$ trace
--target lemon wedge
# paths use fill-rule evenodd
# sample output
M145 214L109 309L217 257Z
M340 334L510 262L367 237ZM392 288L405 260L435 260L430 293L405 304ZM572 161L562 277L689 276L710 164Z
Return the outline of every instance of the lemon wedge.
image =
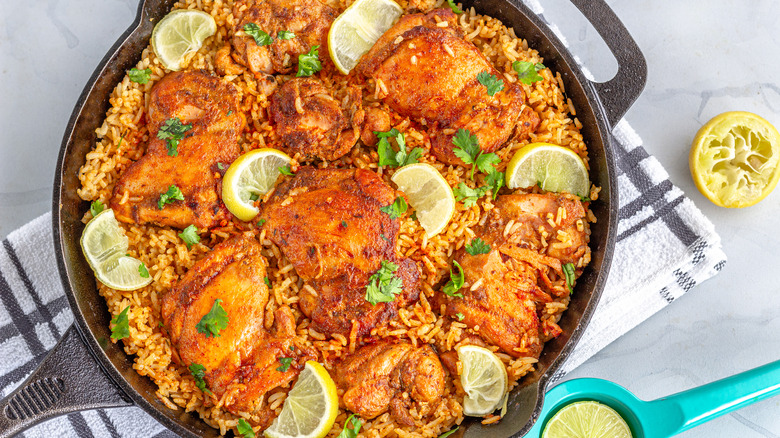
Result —
M307 361L304 368L286 399L279 415L265 432L266 436L270 438L321 438L327 435L335 422L339 410L337 390L335 384L325 368L319 363L312 361Z
M100 282L113 289L123 291L136 290L151 283L152 279L140 260L126 255L129 246L128 239L123 232L111 209L106 209L88 222L82 234L80 242L85 257Z
M689 159L690 170L695 183L700 192L716 205L729 208L741 208L753 205L765 198L776 186L780 177L780 135L775 127L758 115L747 112L726 112L713 118L699 130L692 144Z
M291 158L283 152L269 148L263 148L250 151L236 159L230 166L223 177L222 186L222 199L229 211L242 221L248 221L252 219L259 213L259 209L253 205L255 200L262 197L273 188L280 174L279 168L289 165Z
M508 380L506 369L503 363L494 353L485 348L473 345L466 345L457 349L459 360L462 364L462 372L460 378L462 386L467 395L464 400L463 413L469 416L484 416L496 410L503 402L506 393Z
M402 167L394 173L391 179L406 195L411 206L416 210L418 220L421 226L426 230L426 234L430 237L442 232L446 228L454 213L456 202L451 187L437 169L427 163L417 163Z
M511 189L530 187L539 184L542 189L553 192L566 192L580 196L588 196L590 191L590 183L587 169L583 161L575 152L568 148L547 143L532 143L520 149L513 157L508 164L506 172L506 186Z
M400 6L392 0L355 0L333 23L328 34L328 43L330 56L338 70L345 74L349 73L357 64L362 55L368 52L380 37L390 28L403 12Z
M582 401L573 403L565 406L561 409L548 421L542 434L542 438L632 438L632 434L626 421L612 408L603 404L593 401Z
M217 26L213 17L207 13L197 10L184 9L172 11L168 14L154 27L151 37L151 44L153 50L165 68L174 71L181 69L181 63L187 55L200 49L207 38L215 34Z

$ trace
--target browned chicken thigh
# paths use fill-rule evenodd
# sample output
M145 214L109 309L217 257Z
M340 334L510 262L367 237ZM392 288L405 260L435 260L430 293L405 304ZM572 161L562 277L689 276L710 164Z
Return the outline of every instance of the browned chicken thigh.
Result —
M236 61L246 66L254 73L258 75L278 73L289 73L298 62L299 55L308 53L315 45L319 45L319 60L324 61L328 60L327 35L331 24L338 14L335 10L317 0L238 0L233 7L233 13L237 21L233 43L235 50L234 56ZM245 33L244 26L252 22L274 39L270 45L259 46L253 38ZM294 32L295 37L288 39L280 39L278 33L282 31Z
M446 304L446 314L452 317L459 314L460 321L472 328L478 327L479 335L511 355L539 357L544 340L559 335L561 329L551 320L540 320L539 313L544 310L544 304L553 300L552 296L560 296L570 292L553 287L553 280L559 284L564 281L563 264L572 263L575 267L587 251L588 227L582 202L555 194L521 194L499 196L484 225L475 230L475 235L491 247L487 254L471 255L461 248L453 258L462 266L466 287L458 291L463 297L451 297L439 292L435 301L437 309Z
M239 235L213 248L209 254L193 266L162 299L162 317L179 362L186 367L197 363L205 368L205 380L209 389L219 398L232 386L240 384L241 388L230 395L224 407L233 413L252 411L258 398L269 390L293 381L304 366L306 360L316 358L316 354L295 343L295 321L291 310L287 306L276 310L274 321L275 329L273 335L264 328L265 308L269 298L268 288L264 282L267 263L261 252L262 246L250 236ZM215 333L198 324L215 306L217 299L226 316L226 326ZM280 358L293 358L288 371L280 371Z
M438 9L425 14L405 15L385 33L361 60L357 67L359 72L376 80L384 100L390 107L402 115L426 121L431 139L431 150L438 160L448 164L464 164L452 151L452 138L457 129L466 129L476 136L483 151L492 152L506 142L513 133L525 101L521 87L504 80L504 88L491 97L476 77L483 71L499 79L503 78L474 44L464 40L458 27L456 15L450 9ZM530 110L523 112L524 132L533 131L539 123L539 117Z
M283 149L291 156L299 152L303 161L318 158L326 160L334 160L348 153L357 141L360 131L359 127L353 127L349 115L343 112L339 103L329 93L320 80L312 78L295 78L285 83L277 92L272 95L269 110L269 117L284 145ZM353 96L353 101L360 102L360 91L357 89L357 96Z
M397 309L417 300L419 296L419 269L411 259L397 259L394 249L400 226L398 220L379 210L395 200L395 193L376 173L361 169L321 169L305 166L300 168L295 176L279 184L271 198L264 206L262 213L269 238L278 245L295 268L299 276L313 288L314 292L305 287L301 293L299 304L303 313L310 317L315 328L327 334L339 333L347 335L355 328L358 337L367 334L372 328L396 315ZM384 260L398 265L394 275L402 280L402 289L391 302L379 302L374 305L365 300L368 279L379 270Z
M214 227L229 216L218 195L220 182L214 175L217 170L217 163L230 164L239 154L238 138L245 124L244 116L238 110L239 96L234 86L216 77L200 72L175 72L166 76L152 89L148 110L149 143L145 154L124 172L114 188L110 204L118 220L125 222L146 223L183 228L193 224L200 228ZM191 125L172 153L166 140L158 138L158 132L169 121L177 117L182 125ZM159 207L158 200L173 184L182 191L184 199Z
M440 360L432 348L427 344L417 347L407 342L396 340L383 340L376 344L365 346L346 357L334 366L335 372L334 379L339 388L344 391L343 400L347 409L368 420L376 417L389 410L394 419L405 426L415 425L409 411L413 403L434 403L443 395L445 386L445 375Z

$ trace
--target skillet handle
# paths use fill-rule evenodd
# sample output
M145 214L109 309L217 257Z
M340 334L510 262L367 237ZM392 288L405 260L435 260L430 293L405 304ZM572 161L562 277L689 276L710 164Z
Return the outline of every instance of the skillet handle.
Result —
M574 4L599 33L615 57L618 63L618 70L614 78L604 83L593 83L606 111L610 125L614 127L638 97L645 86L647 79L647 65L644 56L636 43L620 20L604 0L570 0Z
M87 347L75 327L71 326L59 342L45 358L36 370L13 392L0 402L0 438L10 438L44 420L76 411L110 407L129 406L133 404L131 400L104 372L98 363L89 352Z

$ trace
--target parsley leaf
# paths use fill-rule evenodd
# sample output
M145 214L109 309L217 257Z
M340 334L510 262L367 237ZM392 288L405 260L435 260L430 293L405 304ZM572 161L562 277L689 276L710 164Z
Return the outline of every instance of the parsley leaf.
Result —
M314 45L308 53L299 55L297 72L296 77L301 77L310 76L315 73L320 71L322 69L322 65L318 57L318 51L319 45Z
M263 280L267 287L270 288L272 287L271 284L270 280L268 276L265 276Z
M149 278L150 276L150 274L147 268L144 263L141 263L138 268L140 276L143 278Z
M278 168L281 174L289 176L291 176L295 175L295 173L291 171L290 165L285 165L287 166L281 166Z
M422 155L424 150L418 147L407 153L404 134L400 132L395 127L389 131L383 132L373 131L379 140L378 146L379 166L402 167L411 164L416 163ZM387 138L395 138L399 148L398 152L395 151Z
M277 38L280 40L288 40L296 37L295 32L286 30L282 30L277 33Z
M128 312L130 305L129 305L117 315L109 322L114 325L111 329L111 338L118 340L126 338L130 336L129 325Z
M397 294L401 292L403 286L401 278L394 275L399 266L394 263L383 260L378 271L369 278L369 283L366 287L366 292L365 299L373 305L375 305L380 302L392 302Z
M193 363L188 367L190 372L195 379L196 385L200 390L206 393L213 394L206 386L205 377L205 367L200 364Z
M166 140L168 151L168 155L174 157L178 155L177 147L180 141L184 138L184 134L192 128L192 124L183 125L178 117L170 118L164 121L163 126L158 130L157 137L159 139Z
M488 174L492 171L495 171L495 167L493 167L501 161L497 154L493 153L483 153L481 152L475 161L476 167L483 173Z
M453 150L454 154L467 164L471 164L475 162L477 156L481 151L479 146L477 137L465 129L458 129L455 135L452 139L452 143L456 146Z
M347 419L344 424L343 430L336 438L356 438L361 428L362 424L359 417L352 413ZM351 428L347 427L351 425Z
M266 222L266 219L260 219L257 224L258 227L262 227Z
M451 435L456 432L459 428L459 426L456 426L455 428L440 435L438 438L445 438Z
M456 313L455 315L458 320L461 321L465 318L465 317L466 316L459 312L460 313Z
M99 200L98 200L91 202L90 208L90 212L94 218L95 217L105 209L105 208L104 204Z
M273 43L273 38L269 34L264 31L260 29L258 25L254 23L247 23L242 27L245 33L253 38L258 46L262 46L269 45Z
M463 298L463 295L457 292L464 286L465 280L465 275L462 268L458 262L453 260L453 265L459 273L455 273L451 268L450 273L450 279L445 285L442 290L442 292L449 296L454 297Z
M188 250L195 244L199 243L200 239L198 233L198 229L194 225L190 225L177 235L187 244Z
M142 70L135 68L133 68L127 72L129 77L130 81L141 84L145 84L149 81L152 72L149 68Z
M241 418L238 423L237 428L238 433L242 435L245 438L254 438L256 435L250 424L243 418Z
M456 200L463 201L464 207L469 208L475 205L477 200L486 194L489 187L485 186L474 189L467 186L464 182L460 182L457 187L453 191L454 195L456 196Z
M347 227L348 229L348 225L346 221L342 220L341 222L341 226L346 229Z
M290 367L293 360L293 358L289 357L281 357L283 358L279 358L280 366L276 368L277 371L284 372L288 371Z
M405 200L402 196L398 196L392 204L381 208L379 210L389 215L391 219L396 219L407 211L408 206Z
M498 92L504 89L504 82L493 75L486 71L481 71L477 76L478 82L486 87L488 95L493 96Z
M520 81L524 84L529 85L544 79L538 72L546 68L542 63L536 63L536 64L526 61L513 61L512 67L516 72Z
M229 321L228 315L221 305L222 299L216 299L210 311L205 315L201 319L196 325L197 332L204 334L208 337L219 337L219 331L226 329Z
M171 185L168 189L166 193L161 194L158 203L158 207L161 211L166 204L171 204L177 200L184 201L185 199L180 189L175 185Z
M573 287L576 279L575 272L575 268L573 263L567 263L562 266L565 277L567 287L570 293L573 293Z
M454 0L447 0L448 5L454 13L459 14L463 13L463 11L455 4Z
M470 243L465 246L466 251L473 256L481 254L485 254L490 253L491 247L480 238L474 238Z
M227 168L224 163L220 162L217 162L217 167L220 171L224 171Z
M500 188L505 185L505 176L503 172L498 171L493 168L492 170L488 172L485 181L490 189L492 193L492 199L496 199L498 195Z

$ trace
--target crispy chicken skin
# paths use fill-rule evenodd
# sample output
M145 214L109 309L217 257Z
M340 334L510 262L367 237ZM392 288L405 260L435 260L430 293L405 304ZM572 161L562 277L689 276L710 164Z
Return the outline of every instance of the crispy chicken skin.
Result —
M245 124L244 116L238 110L239 96L234 86L218 78L202 72L175 72L166 76L152 89L148 110L149 143L145 154L122 174L114 189L110 205L119 221L134 223L145 223L182 228L194 224L199 228L210 228L227 219L228 214L218 195L220 181L214 175L217 170L217 163L230 164L239 154L238 138ZM167 119L178 117L183 124L193 124L191 128L177 146L178 156L169 156L166 141L157 138L157 133ZM157 206L160 195L166 193L171 185L176 185L183 193L185 200L166 205L162 210Z
M259 76L276 73L290 73L298 62L298 56L309 52L313 46L319 45L319 59L323 62L328 61L327 36L331 24L338 14L335 10L317 0L238 0L233 7L233 14L238 22L233 39L234 57L236 61L244 65L255 74ZM271 45L258 46L253 38L245 33L243 29L247 23L254 23L262 30L270 35L274 40ZM278 31L293 31L296 37L286 40L278 39Z
M269 117L283 143L283 148L289 155L300 154L303 161L318 158L325 160L335 160L349 152L358 139L360 128L352 126L349 116L342 111L340 104L330 94L321 81L313 78L295 78L282 85L277 92L272 95L269 110ZM353 96L353 101L361 102L358 89L357 96Z
M258 397L270 390L293 381L304 367L305 361L317 357L308 349L294 343L295 321L291 310L286 307L276 309L274 321L275 329L273 334L264 328L265 308L269 298L269 291L263 280L266 274L267 261L261 254L261 245L251 237L239 235L216 246L206 257L195 264L162 299L162 317L178 362L185 366L199 364L205 366L205 379L209 388L219 399L232 384L241 384L245 386L229 397L224 406L231 412L250 411ZM196 326L211 309L217 299L222 299L221 305L228 315L228 326L214 337L199 332ZM293 357L293 362L287 372L278 371L280 357Z
M472 328L479 326L479 335L487 341L496 345L509 354L517 357L526 356L538 357L544 341L560 334L560 329L554 321L539 319L545 303L562 294L552 287L552 282L564 279L562 264L569 263L576 265L587 249L588 238L585 211L581 202L556 194L520 194L499 196L484 225L475 230L475 235L491 246L488 254L470 255L462 248L453 257L463 268L466 286L459 291L464 298L453 298L439 292L435 298L436 308L446 305L446 314L452 317L459 313L463 316L462 322ZM560 240L565 233L572 244L569 248ZM560 215L560 224L551 225ZM545 233L545 247L540 229ZM578 230L577 222L581 223L582 231Z
M432 348L427 344L417 347L407 342L390 339L371 345L364 346L334 365L334 380L339 388L344 390L343 400L347 409L368 420L377 417L389 409L394 419L403 425L410 426L414 425L414 421L408 412L413 402L424 403L436 402L443 394L445 386L445 375L440 360Z
M487 94L486 87L478 82L477 75L481 72L487 72L499 78L503 77L490 63L474 44L464 40L458 28L456 16L450 9L438 9L425 14L405 15L384 34L358 64L357 71L382 83L387 92L382 99L393 109L402 115L425 121L429 128L432 152L437 159L447 164L464 164L452 151L452 137L457 129L467 129L477 137L482 150L492 152L506 142L512 135L525 101L522 88L505 80L504 89L491 96ZM438 27L435 17L447 23L447 27ZM525 112L525 121L533 123L533 115ZM525 131L532 131L536 126L528 125ZM534 121L538 126L538 115Z
M376 173L362 169L319 169L303 165L294 176L280 183L262 210L268 237L278 245L294 266L298 275L316 291L316 296L305 287L300 294L299 306L302 312L311 318L316 329L327 334L340 333L348 336L355 323L358 337L367 334L375 326L395 316L398 308L417 300L419 296L419 269L413 260L396 258L394 249L400 226L398 221L381 212L380 208L394 203L395 192ZM380 267L383 259L398 264L398 270L394 273L403 280L403 291L396 296L393 302L372 304L365 300L366 288L370 278Z

